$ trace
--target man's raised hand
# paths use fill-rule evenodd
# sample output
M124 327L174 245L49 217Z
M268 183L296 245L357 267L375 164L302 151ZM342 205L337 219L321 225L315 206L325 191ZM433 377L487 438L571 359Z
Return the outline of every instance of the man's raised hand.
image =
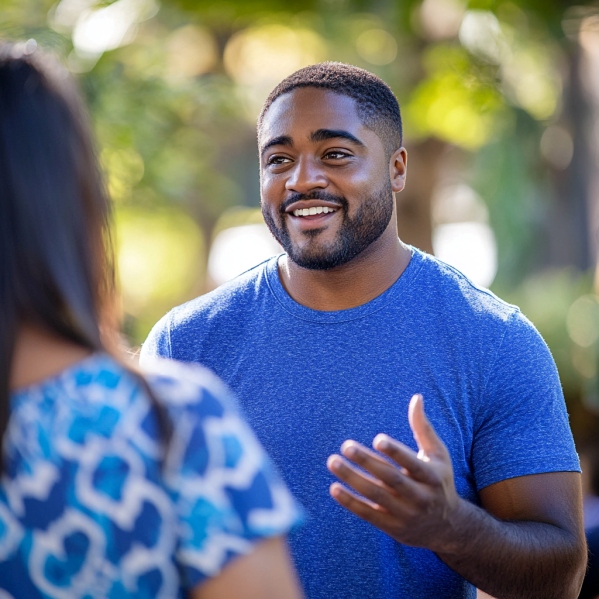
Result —
M434 551L452 551L455 539L455 527L461 502L455 488L451 459L445 445L436 434L424 412L422 395L413 395L409 408L409 422L419 449L418 454L405 445L384 434L377 435L372 444L377 453L352 440L345 441L341 447L342 456L335 454L330 456L327 462L328 469L353 491L347 489L336 481L330 486L330 493L342 506L386 533L399 542L409 545L428 548Z

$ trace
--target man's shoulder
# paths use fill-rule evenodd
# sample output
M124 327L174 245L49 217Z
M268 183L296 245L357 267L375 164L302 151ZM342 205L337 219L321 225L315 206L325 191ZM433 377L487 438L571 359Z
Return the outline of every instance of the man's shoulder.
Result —
M154 325L142 347L140 357L142 363L152 356L162 356L187 361L195 361L198 354L200 342L209 331L217 331L222 335L233 338L244 315L250 315L254 312L253 308L260 297L270 293L266 273L269 264L276 269L276 258L272 258L247 271L216 289L174 308L164 316Z
M478 347L490 344L494 347L526 340L526 344L532 343L536 347L541 337L533 323L523 314L518 306L505 301L488 289L477 285L454 267L430 255L419 253L423 263L412 291L417 317L424 320L428 329L440 333L446 332L453 338L459 338L469 345Z
M435 257L423 252L419 252L423 265L422 271L424 276L419 277L419 285L422 291L427 293L436 309L446 314L453 314L473 318L478 321L485 320L505 322L523 317L518 307L503 300L490 290L477 285L463 273L447 263Z
M267 291L268 286L266 272L269 263L274 259L272 258L248 270L213 290L172 309L168 315L171 330L191 326L196 322L204 323L208 320L228 315L232 312L240 313L239 311L251 306L258 296Z

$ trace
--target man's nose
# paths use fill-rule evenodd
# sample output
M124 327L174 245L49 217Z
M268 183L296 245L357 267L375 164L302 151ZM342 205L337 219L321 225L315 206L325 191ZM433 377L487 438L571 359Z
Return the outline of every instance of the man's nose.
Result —
M328 184L328 180L322 168L315 160L307 158L301 158L295 165L291 172L289 177L286 182L286 189L289 191L306 194L315 189L322 189L326 188Z

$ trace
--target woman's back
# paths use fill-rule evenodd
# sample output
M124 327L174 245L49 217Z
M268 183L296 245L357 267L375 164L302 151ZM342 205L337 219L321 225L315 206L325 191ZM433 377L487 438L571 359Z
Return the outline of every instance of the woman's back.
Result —
M176 597L218 572L233 556L247 553L256 540L285 532L298 518L297 508L249 429L238 417L223 386L205 370L163 362L146 378L153 392L165 404L174 429L165 460L155 413L139 380L107 354L93 354L42 382L14 392L11 398L11 416L5 439L5 472L0 491L0 586L15 598L47 595L53 597Z
M41 53L29 51L29 46L0 45L0 447L0 599L54 598L58 599L187 596L193 599L297 599L300 594L282 536L297 520L297 509L253 436L234 411L225 389L207 372L164 363L146 377L125 362L118 341L118 321L109 235L110 203L103 186L84 109L66 71Z

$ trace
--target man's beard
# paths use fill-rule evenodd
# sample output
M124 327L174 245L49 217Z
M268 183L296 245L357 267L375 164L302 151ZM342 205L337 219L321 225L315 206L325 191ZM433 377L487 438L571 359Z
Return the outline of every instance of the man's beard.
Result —
M384 188L362 201L353 218L348 217L348 202L344 197L331 195L323 191L315 191L307 195L297 194L287 199L281 206L277 223L270 211L262 207L263 217L272 234L284 249L291 260L301 267L314 270L327 270L347 263L357 256L380 237L388 225L393 214L394 198L389 181ZM318 236L323 229L308 230L302 233L305 237L311 237L313 241L301 248L294 244L290 236L286 220L287 216L284 211L286 207L300 200L312 200L318 199L335 203L343 213L343 220L336 237L333 241L325 244L318 242Z

